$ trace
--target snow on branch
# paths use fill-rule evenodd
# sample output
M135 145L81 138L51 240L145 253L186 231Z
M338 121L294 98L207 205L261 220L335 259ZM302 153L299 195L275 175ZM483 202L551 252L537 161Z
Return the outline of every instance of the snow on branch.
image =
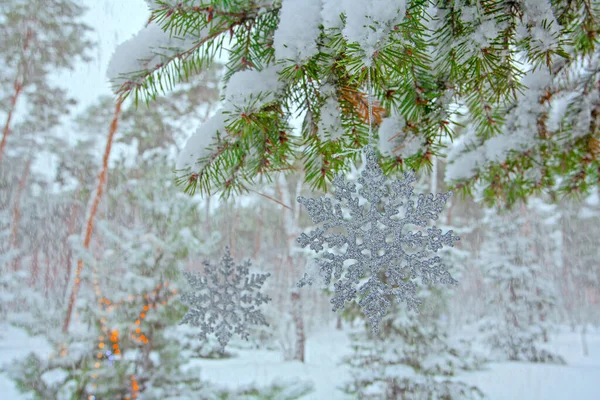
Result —
M123 84L131 79L135 79L135 75L154 69L157 65L161 65L170 57L178 51L191 45L190 41L177 38L172 38L168 32L163 31L159 25L155 23L150 23L140 31L133 37L118 46L112 56L107 71L107 77L114 85L114 90L118 91Z
M524 77L522 82L527 88L514 105L510 107L501 133L484 141L477 137L473 124L469 124L467 132L453 147L448 156L449 164L445 179L449 183L453 181L472 177L479 168L483 168L486 164L504 162L513 151L526 151L535 147L538 143L539 136L538 131L538 120L541 114L547 113L550 108L546 103L539 100L553 84L552 76L547 68L542 67L536 70L530 70Z
M209 148L214 142L218 133L226 133L226 115L220 110L199 127L193 135L187 141L177 160L176 170L184 170L190 168L194 170L198 169L197 161L212 154Z
M260 107L275 100L276 93L283 89L284 85L279 79L280 66L269 66L260 71L256 70L246 70L235 73L230 79L225 90L225 98L226 106L229 111L233 111L237 108L242 108L251 104L256 108Z
M224 92L224 108L220 110L211 118L199 127L187 142L177 161L177 170L183 170L189 167L197 171L197 161L211 154L209 147L214 143L217 132L221 134L226 133L226 127L231 122L242 112L249 113L258 111L261 107L275 100L277 94L283 87L283 83L279 79L280 66L270 66L260 71L254 70L246 70L235 73L230 79Z
M426 146L426 140L424 137L415 135L411 131L406 129L406 121L402 116L396 113L392 113L390 117L384 118L378 130L379 138L379 150L386 156L400 157L403 159L413 156Z
M283 0L280 14L280 22L278 28L275 32L273 45L276 57L280 59L304 60L313 56L318 52L316 44L316 40L320 32L319 26L321 23L320 17L321 7L321 0Z
M374 52L383 46L396 26L403 21L406 10L405 0L365 0L361 1L349 0L283 0L280 16L280 22L274 36L274 45L276 57L280 59L304 60L311 57L317 53L317 42L320 32L320 24L326 29L342 29L342 34L351 43L357 43L365 53L365 64L369 65ZM346 21L345 27L341 15L345 15Z
M337 98L331 96L326 99L325 104L321 107L320 114L320 118L318 122L318 130L321 140L325 141L327 140L326 133L328 134L330 140L337 140L344 134L341 117L341 108Z
M349 42L354 43L358 43L365 52L365 65L370 65L373 54L377 50L383 46L396 25L400 24L403 20L406 12L406 5L405 0L366 0L358 2L353 0L324 0L324 4L331 2L338 2L342 4L343 11L346 16L346 25L342 32Z

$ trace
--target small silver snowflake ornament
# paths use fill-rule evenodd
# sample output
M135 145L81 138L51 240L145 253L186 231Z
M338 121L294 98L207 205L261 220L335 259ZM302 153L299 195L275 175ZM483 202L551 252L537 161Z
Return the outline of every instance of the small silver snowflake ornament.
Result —
M305 207L315 224L323 224L307 234L302 233L297 241L303 248L307 246L317 253L323 251L320 258L316 258L319 277L329 286L332 276L338 281L334 283L333 312L343 308L345 303L360 297L359 305L368 318L374 333L378 333L378 326L391 304L390 299L395 299L399 303L405 302L410 310L417 311L421 302L417 297L415 279L420 278L423 285L437 283L453 285L457 283L452 277L438 256L427 258L429 252L436 252L445 245L453 247L455 241L461 240L451 230L444 234L434 226L426 230L427 236L422 231L402 233L406 225L426 227L429 220L436 220L452 192L434 195L419 194L417 204L411 199L416 178L413 171L405 172L402 178L389 183L378 164L376 152L369 146L363 148L366 158L366 164L358 181L361 187L357 192L355 183L346 182L340 173L333 180L333 199L325 197L317 199L298 197L297 201ZM316 278L306 273L297 286L311 285ZM406 211L404 218L398 217L402 206ZM324 250L325 243L328 249Z
M214 333L220 344L222 353L233 334L239 334L243 339L248 340L249 334L248 329L249 325L260 325L269 326L258 306L271 301L269 297L259 291L270 274L249 274L251 264L249 260L242 265L235 265L227 246L219 266L212 265L208 260L204 262L205 274L201 275L184 272L186 278L193 291L182 294L181 299L189 308L179 324L189 324L200 329L200 339L206 340L208 334Z

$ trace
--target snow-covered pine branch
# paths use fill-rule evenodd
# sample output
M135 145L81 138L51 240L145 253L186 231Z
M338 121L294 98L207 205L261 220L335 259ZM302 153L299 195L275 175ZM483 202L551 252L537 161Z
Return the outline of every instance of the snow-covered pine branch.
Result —
M357 150L367 143L369 130L363 102L370 76L375 105L382 112L373 125L384 157L383 164L385 172L429 168L434 157L450 153L454 172L447 176L448 183L469 193L475 185L490 185L483 196L490 202L501 200L509 204L535 192L553 190L554 177L565 177L561 191L568 193L584 191L600 178L598 170L598 79L597 34L600 6L580 0L553 3L548 0L522 0L512 3L487 0L436 1L425 4L415 1L371 0L359 2L348 0L274 0L233 2L218 0L208 2L148 0L152 14L150 26L121 48L120 54L129 54L131 59L111 62L111 75L120 85L119 93L152 96L186 78L188 71L206 67L226 48L229 56L223 82L246 88L237 100L225 93L225 107L244 108L242 119L227 113L228 136L245 137L235 145L208 147L220 124L208 125L201 141L196 136L184 152L185 166L205 157L223 161L226 174L205 173L190 169L180 184L199 178L201 191L241 189L257 176L290 168L289 161L302 157L308 184L324 189L335 173L345 169ZM459 123L469 125L468 153L442 147L457 133ZM300 114L304 118L299 140L290 141L287 122ZM277 84L259 74L276 70ZM118 78L121 72L134 74L128 85ZM570 160L557 167L556 159Z

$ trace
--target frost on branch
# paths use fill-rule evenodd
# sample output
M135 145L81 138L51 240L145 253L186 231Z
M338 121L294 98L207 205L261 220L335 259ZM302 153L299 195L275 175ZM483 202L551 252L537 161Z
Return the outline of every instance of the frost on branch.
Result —
M246 261L243 265L235 265L227 247L219 267L204 261L205 271L204 276L188 273L184 274L193 291L182 294L182 302L190 307L179 324L189 324L200 329L200 339L207 340L207 334L214 333L220 343L222 352L232 336L237 334L247 341L249 334L248 329L249 325L261 325L268 326L264 316L260 310L259 306L270 301L269 297L260 293L260 289L270 274L249 274L250 261Z
M371 147L365 147L367 164L358 181L361 187L357 192L355 184L345 182L343 175L338 175L333 179L334 199L327 198L311 199L298 196L298 202L305 206L315 224L324 224L307 234L303 233L296 241L303 247L308 246L317 253L323 251L321 257L315 260L319 267L318 275L329 286L332 275L338 280L334 284L333 311L343 308L346 303L360 296L359 305L368 317L374 332L378 332L378 325L391 304L389 299L394 298L398 303L406 302L408 308L417 311L421 302L417 298L415 279L420 278L423 285L438 283L451 285L456 283L438 256L427 258L428 250L436 252L445 245L453 247L454 242L460 239L450 230L444 234L434 226L428 229L425 237L420 230L416 232L402 232L406 225L427 226L428 220L436 220L451 192L440 194L419 195L416 206L411 198L413 193L414 172L406 172L403 177L389 184L378 164L376 154ZM311 285L315 278L306 274L297 286ZM397 217L403 205L406 211L404 218ZM325 244L329 248L323 252ZM345 231L345 235L337 232Z

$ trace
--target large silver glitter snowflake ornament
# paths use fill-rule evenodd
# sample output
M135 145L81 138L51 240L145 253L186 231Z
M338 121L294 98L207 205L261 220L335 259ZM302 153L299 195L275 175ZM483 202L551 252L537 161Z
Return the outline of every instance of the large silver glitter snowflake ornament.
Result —
M193 291L182 293L181 300L189 309L179 324L189 324L200 329L199 338L206 340L208 334L213 334L218 338L222 353L233 334L239 334L243 339L248 340L249 334L248 329L250 325L268 325L259 307L272 299L260 292L262 286L271 274L249 274L251 264L249 260L242 265L236 265L230 254L229 248L227 248L219 266L214 265L207 261L204 262L205 270L204 275L188 273L184 274Z
M378 332L379 323L394 299L399 303L405 302L410 310L418 311L421 302L417 297L415 280L420 278L423 285L437 283L453 285L457 283L452 277L438 256L427 258L445 245L452 247L455 241L460 240L451 230L444 234L434 226L426 230L426 235L420 230L403 232L409 225L425 228L430 220L436 220L452 192L434 195L419 194L417 204L411 199L416 178L413 171L405 172L402 178L389 183L378 164L377 154L368 146L363 149L366 157L366 164L358 181L360 188L358 192L354 183L346 182L344 176L337 174L333 181L334 198L323 197L317 199L298 197L297 201L306 208L317 228L308 234L302 233L297 242L303 247L307 246L316 253L323 252L315 260L319 277L329 286L332 276L338 281L334 283L333 312L343 308L345 304L358 298L360 307L368 318L374 333ZM297 286L311 285L316 278L306 273ZM405 212L403 217L398 216L403 208Z

